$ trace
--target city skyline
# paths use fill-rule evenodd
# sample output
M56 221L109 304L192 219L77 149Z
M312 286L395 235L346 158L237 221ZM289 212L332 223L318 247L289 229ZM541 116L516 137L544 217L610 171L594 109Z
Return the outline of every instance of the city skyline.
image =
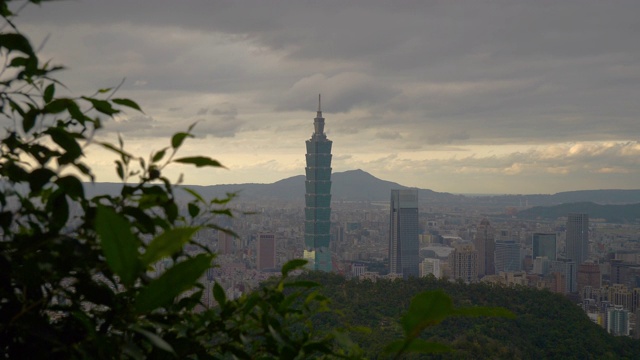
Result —
M612 188L635 189L640 154L637 94L640 90L638 61L640 46L633 40L640 31L636 17L640 3L627 1L539 2L515 1L506 3L491 1L435 2L393 4L385 2L249 3L157 0L151 7L142 2L116 0L27 5L15 22L28 32L34 44L42 44L41 58L70 68L59 75L73 95L89 94L100 88L115 87L126 77L117 95L138 101L146 113L127 112L105 122L96 139L116 142L120 132L132 153L144 155L168 145L170 136L196 122L196 137L184 144L183 155L209 155L228 167L203 173L178 166L165 173L175 179L184 172L185 183L197 185L232 183L269 183L302 173L299 140L307 137L303 126L315 94L324 94L325 110L335 123L328 135L334 140L334 171L363 169L378 177L405 185L453 193L552 193L571 190ZM101 182L116 181L112 156L94 146L87 148L87 160Z

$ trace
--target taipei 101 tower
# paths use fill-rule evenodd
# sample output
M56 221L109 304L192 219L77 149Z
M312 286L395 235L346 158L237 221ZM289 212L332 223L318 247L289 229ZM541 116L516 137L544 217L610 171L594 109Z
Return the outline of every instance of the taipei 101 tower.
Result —
M305 186L306 190L305 201L305 256L313 265L312 269L328 272L332 271L331 254L329 249L330 239L331 166L331 153L332 141L328 140L324 132L324 120L321 109L321 99L319 94L317 115L314 121L314 132L310 140L306 140L306 177Z

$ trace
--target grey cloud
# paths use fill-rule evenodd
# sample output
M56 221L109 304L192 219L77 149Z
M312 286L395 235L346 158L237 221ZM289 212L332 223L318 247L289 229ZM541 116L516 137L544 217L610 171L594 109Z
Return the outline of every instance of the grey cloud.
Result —
M380 139L391 140L401 139L403 137L402 136L399 132L395 131L380 131L375 134L376 138Z
M230 137L247 130L259 130L273 138L294 127L299 109L313 116L319 91L323 94L323 108L331 138L347 142L365 156L378 150L372 144L383 137L387 149L451 150L452 146L575 143L597 141L622 142L640 137L640 67L640 24L637 20L640 2L634 0L536 1L517 0L409 1L400 3L381 0L363 2L325 1L212 1L136 0L85 1L28 6L17 22L37 31L34 40L52 34L44 56L70 65L71 71L61 73L73 88L92 89L117 84L123 76L129 79L121 90L153 100L154 108L144 110L154 118L116 121L106 127L140 136L164 136L183 129L196 118L202 119L199 129L205 134ZM478 170L508 176L547 169L558 177L578 171L602 177L637 165L630 157L620 155L631 147L573 149L576 153L546 158L538 151L491 157L473 156L446 161L434 160L422 165L460 174ZM395 157L367 165L384 169L391 165L410 171L416 165ZM188 101L219 96L234 106L202 101L192 106ZM183 108L177 112L167 111L176 104ZM265 123L252 122L258 113ZM311 119L303 116L301 126ZM182 101L170 101L178 95Z
M466 131L459 131L461 132L452 133L445 135L433 135L428 137L427 140L428 143L433 145L436 144L450 144L455 141L466 140L470 138Z
M393 87L369 75L355 72L344 72L330 77L320 74L316 74L302 78L292 85L280 101L277 109L281 111L288 110L309 110L317 107L317 99L313 94L322 93L326 104L330 104L330 112L346 112L357 107L365 107L381 101L385 102L399 93Z

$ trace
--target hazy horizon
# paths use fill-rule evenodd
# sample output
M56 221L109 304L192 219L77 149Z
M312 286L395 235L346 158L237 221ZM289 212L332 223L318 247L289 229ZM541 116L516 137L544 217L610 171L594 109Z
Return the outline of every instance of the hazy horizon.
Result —
M200 170L177 166L168 175L174 180L184 171L186 184L203 185L259 182L270 183L305 172L305 141L312 135L318 92L322 94L327 136L332 140L334 172L360 168L379 178L408 186L452 193L495 194L550 194L564 191L594 189L634 189L640 174L640 101L640 44L635 40L640 34L640 2L587 0L578 2L528 1L387 2L213 1L157 1L85 0L26 6L14 21L37 45L43 44L41 58L69 68L58 75L72 95L90 94L100 88L117 86L126 77L117 97L131 97L143 107L144 115L130 110L105 124L97 139L117 143L116 133L121 133L130 152L145 155L168 145L170 136L196 122L197 139L187 141L182 155L210 155L229 169ZM87 149L87 164L95 170L98 182L117 182L112 155L94 145Z

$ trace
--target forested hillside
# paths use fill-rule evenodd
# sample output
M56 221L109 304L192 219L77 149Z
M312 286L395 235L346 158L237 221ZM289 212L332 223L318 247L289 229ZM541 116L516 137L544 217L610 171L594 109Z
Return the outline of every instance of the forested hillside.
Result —
M337 315L321 314L314 319L319 327L333 327L344 321L354 326L365 326L371 328L371 333L355 333L353 337L367 353L369 358L378 358L385 343L403 335L397 320L406 310L413 296L424 290L442 289L452 297L455 306L502 306L516 313L516 319L488 318L451 318L425 332L423 338L438 341L451 345L456 351L429 358L449 359L640 359L640 341L624 337L613 337L599 326L591 322L581 309L561 295L522 287L512 288L482 284L469 285L428 278L390 281L381 279L377 282L348 280L338 275L318 273L307 273L303 277L324 284L322 292L332 300L333 307L342 313L343 320Z

